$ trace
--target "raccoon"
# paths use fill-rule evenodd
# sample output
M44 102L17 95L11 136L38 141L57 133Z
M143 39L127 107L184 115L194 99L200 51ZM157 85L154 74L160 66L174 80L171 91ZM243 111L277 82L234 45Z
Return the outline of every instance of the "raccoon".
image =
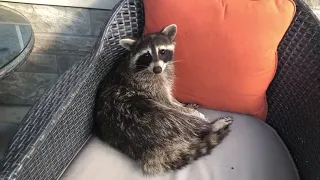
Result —
M172 90L175 77L174 70L175 37L177 32L177 26L173 24L165 27L157 32L144 35L139 38L125 38L120 40L119 43L122 47L128 50L128 56L121 61L117 66L106 75L99 85L96 100L94 125L96 133L99 138L124 154L136 161L141 168L144 174L162 174L168 171L172 171L180 169L191 163L201 157L211 153L212 149L222 142L230 131L230 126L233 121L232 117L221 117L215 121L211 122L202 114L195 109L195 105L181 103L173 97Z

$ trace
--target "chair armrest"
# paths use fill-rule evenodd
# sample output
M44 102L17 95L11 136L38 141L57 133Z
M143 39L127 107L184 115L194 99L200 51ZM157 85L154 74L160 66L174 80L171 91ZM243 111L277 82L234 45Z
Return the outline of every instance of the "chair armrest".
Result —
M320 99L320 25L319 21L307 5L301 0L295 0L297 6L296 13L292 23L281 43L278 49L278 66L276 75L267 92L267 98L269 106L268 112L267 123L271 125L279 134L287 146L297 166L302 180L315 180L320 178Z
M138 0L123 0L114 8L109 20L106 24L89 56L82 61L77 63L61 76L55 85L50 88L30 110L21 123L6 152L0 164L1 171L0 178L4 180L11 179L21 180L40 179L46 180L53 179L58 179L90 137L93 123L93 112L95 96L97 87L100 81L103 77L126 52L118 43L119 39L128 36L139 36L142 34L144 25L144 14L142 1Z

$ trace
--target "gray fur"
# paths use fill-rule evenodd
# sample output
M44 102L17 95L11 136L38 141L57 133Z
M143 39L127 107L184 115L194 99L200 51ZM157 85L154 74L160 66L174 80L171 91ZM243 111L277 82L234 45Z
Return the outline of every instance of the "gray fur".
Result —
M180 169L191 163L200 157L211 153L212 149L222 142L229 132L229 127L232 122L232 118L228 117L223 117L213 122L209 122L205 117L191 106L180 103L172 96L172 88L174 81L174 39L177 29L175 25L171 25L166 27L161 31L143 36L139 39L126 40L120 41L120 44L130 51L129 56L122 61L115 69L108 73L99 86L97 94L95 114L95 127L98 137L131 158L137 161L142 168L143 172L149 174L160 174L172 170ZM162 65L161 72L149 67L154 66ZM164 47L168 48L163 52Z

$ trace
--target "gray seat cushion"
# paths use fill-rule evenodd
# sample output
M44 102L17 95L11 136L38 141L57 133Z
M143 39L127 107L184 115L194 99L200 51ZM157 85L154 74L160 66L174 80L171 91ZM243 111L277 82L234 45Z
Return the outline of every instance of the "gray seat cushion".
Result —
M108 179L113 180L199 180L299 180L297 172L290 155L283 143L275 131L265 123L250 116L217 111L204 109L199 109L203 114L211 119L215 119L222 116L230 115L234 117L234 122L231 128L232 131L222 144L217 147L212 154L204 157L183 169L175 172L169 172L163 176L149 177L142 175L140 169L129 159L109 146L103 143L95 137L92 137L71 164L67 170L62 176L62 180L104 180Z

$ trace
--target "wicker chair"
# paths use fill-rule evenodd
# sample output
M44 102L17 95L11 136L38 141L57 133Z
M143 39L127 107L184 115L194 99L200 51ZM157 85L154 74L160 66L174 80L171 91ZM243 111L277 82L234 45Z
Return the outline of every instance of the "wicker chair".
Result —
M143 3L139 0L123 0L118 3L113 12L92 51L91 56L76 64L65 73L52 88L45 93L24 118L10 144L0 165L0 179L40 179L44 180L53 179L58 179L90 137L92 125L92 114L96 89L99 82L106 73L126 53L118 44L119 39L126 36L138 36L142 34L144 25L144 18ZM288 148L295 162L302 180L315 180L320 179L320 46L320 23L306 4L300 0L296 0L297 10L294 20L278 48L279 58L279 63L276 75L267 92L269 107L268 117L266 122L276 130Z

